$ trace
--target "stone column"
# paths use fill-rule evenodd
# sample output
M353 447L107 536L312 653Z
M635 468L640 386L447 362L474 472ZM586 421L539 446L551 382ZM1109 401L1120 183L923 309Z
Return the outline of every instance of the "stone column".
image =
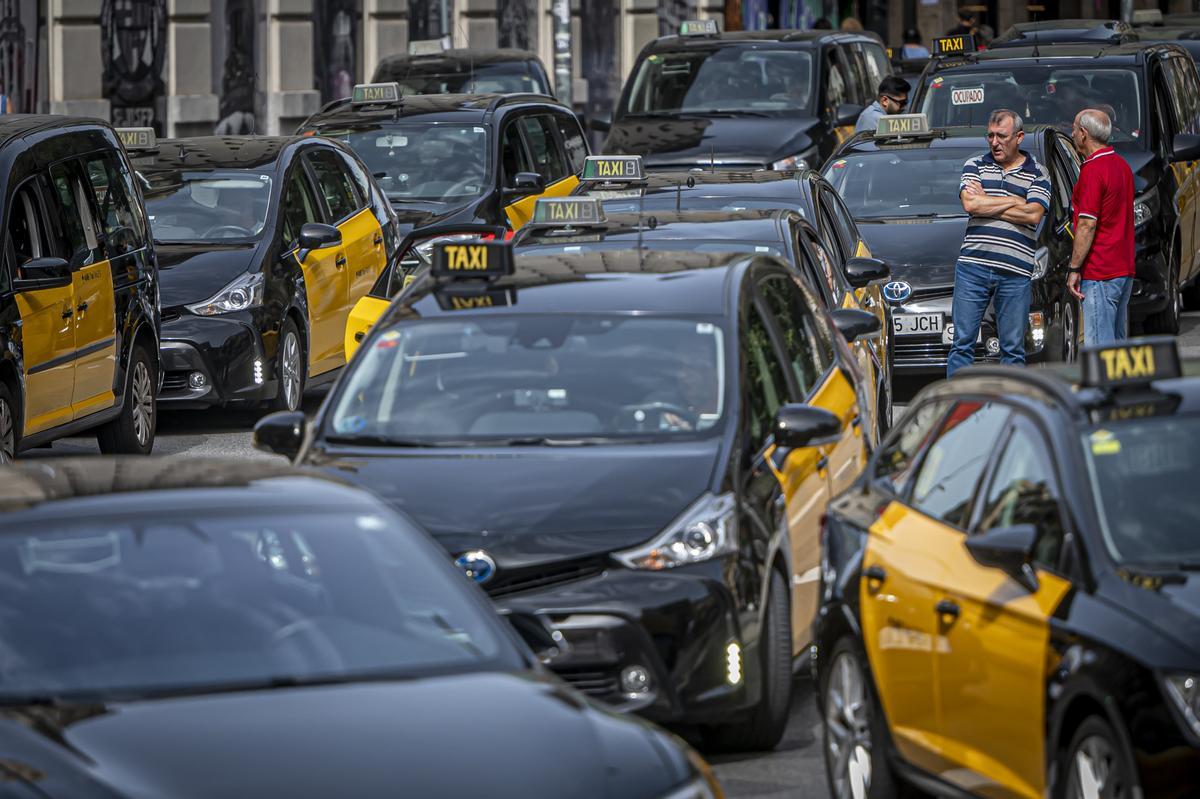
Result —
M168 21L167 108L166 136L210 135L218 117L218 98L214 91L212 59L211 0L170 0Z
M458 48L485 49L495 49L498 45L497 4L496 0L457 0L454 10L452 30L454 47Z
M389 56L407 52L409 37L408 4L407 0L364 0L364 18L363 33L364 51L363 64L364 80L370 79L381 60Z
M645 45L659 36L658 0L624 0L621 11L622 41L622 51L619 55L619 69L623 84L627 80L638 55Z
M110 119L110 104L102 95L101 77L103 72L100 43L101 37L99 20L101 0L50 0L48 20L49 42L48 54L49 102L49 113L95 117L106 120Z
M320 109L320 94L315 88L312 20L313 16L313 0L266 0L266 46L263 53L264 65L265 108L263 133L270 135L289 134L309 115Z

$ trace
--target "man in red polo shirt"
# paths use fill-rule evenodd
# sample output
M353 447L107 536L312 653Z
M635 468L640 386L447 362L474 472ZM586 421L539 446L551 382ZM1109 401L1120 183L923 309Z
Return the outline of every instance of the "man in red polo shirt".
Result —
M1126 338L1128 329L1128 306L1135 269L1133 173L1125 160L1108 145L1112 124L1107 114L1097 109L1085 109L1075 117L1072 132L1073 141L1084 161L1073 195L1075 235L1068 277L1068 289L1082 301L1085 346L1107 344Z

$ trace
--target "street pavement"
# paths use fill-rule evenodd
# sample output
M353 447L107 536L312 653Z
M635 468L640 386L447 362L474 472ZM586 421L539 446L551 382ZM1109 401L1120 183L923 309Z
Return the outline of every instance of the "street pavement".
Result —
M820 743L820 723L814 699L812 682L801 674L795 681L791 717L784 741L770 754L713 756L711 760L729 799L766 799L774 797L811 797L816 799L828 796ZM241 458L273 458L252 448L250 430L262 413L242 411L211 411L165 411L161 413L155 453L185 456L229 456ZM22 457L36 457L99 454L94 437L79 437L54 442L52 446L33 451ZM1200 311L1184 315L1180 339L1181 352L1184 358L1200 358ZM310 415L318 409L323 398L322 392L307 396L303 407Z

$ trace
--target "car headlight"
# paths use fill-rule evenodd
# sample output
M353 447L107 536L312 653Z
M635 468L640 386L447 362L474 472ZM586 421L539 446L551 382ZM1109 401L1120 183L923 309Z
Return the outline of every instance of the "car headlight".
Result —
M772 163L771 169L779 171L797 169L816 168L817 148L813 146L797 154L780 159Z
M241 275L212 297L202 302L185 306L193 313L204 316L209 316L255 308L262 305L265 281L263 272Z
M736 502L732 493L716 495L706 493L686 510L659 535L646 544L623 552L614 553L614 557L624 565L636 569L662 570L682 565L702 562L718 556L735 552L737 548Z
M1049 267L1050 258L1048 249L1044 247L1039 247L1035 254L1035 258L1034 269L1031 275L1031 280L1038 280L1045 276Z
M1193 735L1200 736L1200 676L1189 674L1176 674L1166 676L1163 681L1165 692L1172 701L1177 711L1181 714Z
M1151 189L1135 199L1134 207L1133 207L1135 227L1140 227L1150 221L1156 214L1158 210L1158 193L1157 189Z

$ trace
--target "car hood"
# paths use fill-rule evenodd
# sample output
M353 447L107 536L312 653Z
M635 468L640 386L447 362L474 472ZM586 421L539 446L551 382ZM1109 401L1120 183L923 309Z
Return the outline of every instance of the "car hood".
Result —
M617 446L492 448L475 450L332 448L310 455L310 463L334 475L363 485L409 516L430 533L451 553L485 547L500 566L512 568L604 553L645 543L709 488L719 449L718 440L697 442Z
M890 267L893 280L907 282L916 290L954 286L954 267L960 250L968 219L964 218L889 220L884 222L858 221L858 228L873 256L886 262Z
M1134 617L1138 623L1153 627L1164 637L1174 642L1176 646L1166 648L1175 656L1181 649L1189 654L1183 663L1178 662L1155 664L1165 667L1185 666L1193 670L1200 670L1200 573L1190 572L1172 576L1159 583L1152 577L1137 575L1108 584L1110 588L1109 598L1115 606ZM1152 657L1152 650L1148 649L1144 654Z
M83 705L58 708L7 709L0 713L0 738L7 774L21 774L47 797L97 796L138 798L385 796L395 794L418 797L525 797L658 796L687 778L688 768L678 750L645 724L609 716L549 677L496 673L477 673L402 681L207 695L112 705Z
M815 117L714 117L682 115L670 118L629 117L615 123L602 151L611 154L641 155L646 166L652 168L663 168L669 166L708 164L711 158L720 167L720 162L751 163L769 167L774 161L797 154L812 145L809 133L819 122Z
M241 274L254 270L259 244L228 244L207 243L185 245L155 244L159 271L161 305L164 310L209 299Z
M439 223L447 220L468 206L471 202L459 202L455 203L410 201L396 198L389 198L390 203L398 218L400 235L405 236L416 228Z

